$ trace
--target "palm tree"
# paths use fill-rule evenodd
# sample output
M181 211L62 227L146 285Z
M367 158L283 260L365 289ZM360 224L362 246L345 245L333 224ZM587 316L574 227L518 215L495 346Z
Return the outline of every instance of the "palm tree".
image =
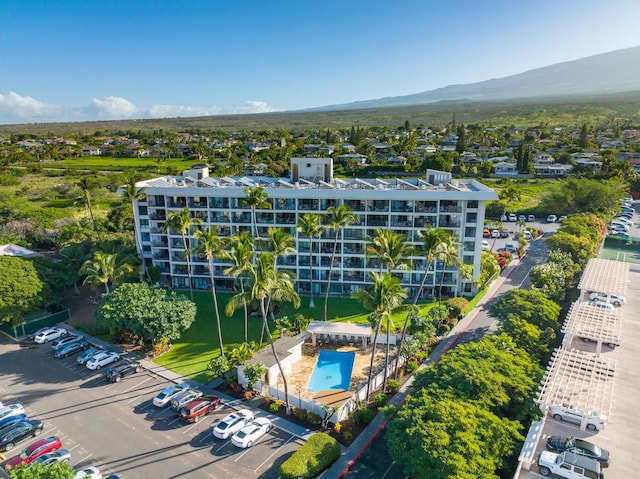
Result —
M446 243L437 251L436 255L439 260L443 262L443 270L440 279L438 301L441 302L442 298L442 290L445 272L447 266L455 265L461 267L463 263L459 255L459 243L455 239L450 242Z
M300 298L293 288L294 278L292 273L285 270L276 272L272 253L265 252L258 257L256 265L250 265L247 270L251 290L233 296L226 305L226 314L231 316L238 307L243 305L248 301L257 301L259 305L263 323L263 327L267 332L271 347L272 353L276 362L283 381L286 411L290 411L288 388L285 374L276 350L273 338L268 325L268 306L271 300L292 302L295 308L300 307Z
M191 278L191 267L189 247L187 241L187 234L192 226L202 223L202 219L191 217L189 209L186 206L183 210L170 212L163 228L163 232L174 229L180 232L183 242L184 254L187 264L188 281L191 299L193 302L193 292Z
M375 236L367 246L367 254L379 258L380 262L380 272L382 272L384 266L389 273L392 269L402 270L406 270L410 268L409 257L412 252L412 246L406 240L407 238L405 234L395 233L391 230L379 228L375 230Z
M103 285L107 294L110 292L109 285L111 283L118 285L128 276L133 272L133 268L129 263L117 264L118 255L101 251L97 251L93 253L93 258L85 261L79 271L79 274L86 275L83 284L90 283L97 291L98 285Z
M234 277L239 279L241 293L244 294L244 280L249 266L253 263L255 256L255 246L253 240L246 230L238 235L234 236L230 239L230 245L222 254L222 258L232 261L232 266L224 270L224 274ZM248 311L246 300L243 305L244 315L244 342L248 342Z
M221 356L225 358L221 328L221 324L216 292L215 285L213 259L222 256L223 246L223 242L218 233L218 229L214 226L207 229L198 230L194 234L194 239L199 243L196 252L200 255L204 255L207 259L208 263L212 297L216 319L219 347Z
M134 177L129 177L127 182L121 189L124 198L131 203L131 205L134 217L134 222L137 217L135 206L135 202L144 198L145 196L144 188L140 188L136 187L136 181ZM142 268L142 276L143 278L147 276L146 266L144 258L142 245L138 236L137 232L134 227L134 237L138 254L139 254Z
M335 233L333 249L329 268L326 291L325 293L324 314L324 321L327 321L327 315L328 301L331 284L332 271L337 251L339 236L341 229L359 221L357 217L349 207L343 203L335 207L331 207L327 210L329 215L329 221L328 225L332 227Z
M267 201L268 195L262 187L257 186L255 187L247 187L245 190L246 197L241 200L243 204L250 206L252 215L253 237L260 242L260 239L257 224L256 211L258 208L263 209L271 209L271 204Z
M433 229L428 226L424 232L418 232L423 241L420 251L424 256L425 264L425 268L420 285L414 297L412 305L413 305L412 311L409 312L405 318L403 325L400 342L398 348L398 353L401 352L405 340L408 323L420 297L424 288L425 283L432 264L437 255L441 250L446 248L448 244L453 243L455 239L451 231L440 228ZM397 377L399 369L399 361L397 361L394 377Z
M309 267L310 279L310 295L309 308L314 308L315 306L313 298L313 278L314 274L313 265L313 237L319 237L325 229L325 225L322 225L320 214L307 213L299 218L296 228L297 231L309 238L309 257L310 263Z
M353 298L361 302L365 308L373 312L369 317L372 324L375 328L375 332L372 347L366 394L366 400L368 401L370 390L377 340L382 322L386 320L388 331L391 327L391 314L400 307L407 296L406 292L402 287L398 278L392 276L389 272L381 273L371 272L370 277L373 283L368 289L358 289L352 295ZM385 361L385 371L383 383L383 393L386 387L386 382L388 367L388 351Z
M367 247L368 253L379 258L381 263L380 267L386 266L387 273L391 274L392 269L401 270L406 270L410 269L410 257L413 252L413 246L406 241L406 235L383 229L376 229L376 235ZM385 373L384 384L386 384L390 348L391 318L389 315L386 331L386 342ZM398 349L398 356L400 350Z
M289 256L290 255L296 253L294 236L290 234L282 228L269 227L267 231L267 246L266 250L272 253L273 257L273 263L274 269L277 269L277 261L279 257Z
M69 244L58 253L62 257L70 275L73 277L73 282L74 292L76 295L80 294L78 287L78 274L80 269L86 260L90 258L89 247L88 242L75 242Z
M102 242L102 238L99 230L97 224L93 211L91 201L92 196L91 192L99 185L95 177L89 176L84 176L77 182L77 186L81 189L81 196L77 201L86 207L89 213L94 229L98 238L100 242Z

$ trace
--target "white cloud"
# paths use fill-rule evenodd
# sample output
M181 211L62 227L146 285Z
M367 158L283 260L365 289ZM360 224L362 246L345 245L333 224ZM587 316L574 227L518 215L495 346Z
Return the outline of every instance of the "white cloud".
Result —
M101 98L94 98L89 105L81 109L83 115L88 116L88 119L116 119L129 118L139 113L139 111L135 104L124 98L112 96L108 96Z
M0 121L4 122L17 121L47 121L58 113L60 109L53 105L46 104L31 97L27 96L23 96L10 90L7 94L0 94Z
M240 114L261 113L265 113L269 112L278 111L276 109L270 106L265 102L259 101L247 100L243 106L237 107L229 111L230 114Z
M145 117L154 118L184 117L199 116L217 115L221 114L221 109L217 107L205 107L197 106L179 105L159 104L151 106L145 113Z

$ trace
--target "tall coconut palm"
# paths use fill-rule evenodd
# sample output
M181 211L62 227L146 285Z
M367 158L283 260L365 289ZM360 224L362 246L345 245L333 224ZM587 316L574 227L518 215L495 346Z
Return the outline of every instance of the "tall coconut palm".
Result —
M86 260L87 260L91 257L89 243L85 241L86 242L78 242L70 243L59 252L59 255L63 258L65 267L69 275L73 280L74 293L77 295L80 294L78 286L78 274L80 269Z
M424 232L418 232L423 241L419 250L423 256L425 261L425 268L420 285L414 297L412 310L415 310L415 308L424 288L425 283L432 264L440 251L447 248L448 245L454 243L455 239L451 231L440 228L433 228L427 227ZM405 340L408 323L413 311L406 315L403 325L400 342L398 348L398 353L400 354ZM399 361L397 361L394 375L397 379L399 368Z
M98 186L98 182L96 178L91 176L85 176L80 179L77 184L81 191L81 195L78 201L81 204L86 207L91 219L94 229L99 241L102 242L102 238L96 221L91 202L92 198L92 191Z
M381 272L384 265L386 267L387 273L391 274L391 270L406 270L410 269L410 257L413 252L413 246L406 241L406 235L398 233L385 229L377 229L375 237L371 241L367 248L369 254L379 258L381 265ZM384 383L386 384L387 374L389 362L390 344L390 336L392 328L391 318L389 315L386 331L385 373ZM399 357L399 349L397 355Z
M339 205L328 209L329 220L328 224L335 232L333 249L328 272L327 285L325 293L324 312L324 321L327 321L327 315L328 301L331 284L333 266L337 252L340 231L351 224L359 222L358 218L348 206L344 204Z
M253 237L258 241L260 241L259 233L257 225L257 218L256 209L271 209L271 205L268 201L268 195L261 186L257 186L255 187L249 187L245 188L246 197L241 200L242 203L250 207L251 209L253 232Z
M241 292L243 295L245 291L244 285L246 274L249 266L254 263L255 253L255 247L254 242L248 232L244 231L238 235L231 237L228 248L222 253L222 258L232 261L232 266L224 270L224 274L238 278ZM243 302L244 320L244 343L248 342L248 313L247 302Z
M455 239L450 242L446 243L437 251L436 255L438 260L443 262L443 270L440 279L438 299L440 303L442 299L442 291L446 267L449 266L455 265L460 268L463 264L463 263L459 255L459 244Z
M173 211L168 214L167 219L163 228L163 232L166 232L170 230L177 230L180 232L183 242L184 254L187 264L188 281L191 300L193 301L193 291L191 277L191 266L189 246L187 240L187 235L191 227L202 223L202 219L191 217L189 209L186 206L183 210L177 211Z
M208 261L210 282L212 297L216 319L218 339L221 357L225 357L223 341L221 329L221 324L215 284L213 260L221 256L224 249L222 238L219 236L217 227L213 226L207 229L203 229L199 230L194 233L194 239L199 243L195 251L200 255L204 255Z
M86 275L83 285L89 283L97 290L99 285L103 285L107 294L110 292L109 284L119 285L127 276L133 273L133 268L129 263L118 264L118 259L117 254L106 253L102 251L97 251L93 253L93 258L85 261L79 271L79 274Z
M370 395L370 389L376 350L376 344L382 322L386 322L388 331L391 327L391 315L402 306L403 301L407 298L407 293L402 287L399 280L393 276L388 272L383 273L371 272L370 277L373 284L369 288L356 290L352 295L353 298L361 302L366 309L371 310L370 320L375 329L369 368L366 396L367 402ZM383 392L386 387L386 380L388 373L388 352L385 362L385 371L383 383Z
M135 203L145 197L144 188L138 188L136 185L136 181L134 177L129 177L126 184L121 189L123 196L126 201L130 202L134 217L134 221L137 223L136 219L138 215L136 214ZM141 263L142 270L141 271L143 278L147 277L147 273L146 266L143 254L143 248L139 237L138 236L136 227L134 230L134 237L137 250Z
M307 213L299 217L296 229L299 233L308 237L309 239L309 259L310 263L309 267L310 279L310 295L309 308L314 308L315 306L313 296L314 259L313 254L313 239L319 237L325 229L325 227L322 223L321 217L319 214Z
M276 362L283 381L285 404L288 413L290 409L287 380L275 347L274 341L268 325L268 305L273 300L293 303L295 308L300 307L300 298L294 289L294 278L292 273L286 270L278 271L274 268L274 261L271 253L265 252L259 256L255 265L250 265L247 270L250 286L248 291L234 295L227 304L226 309L227 315L232 315L237 308L242 306L248 301L258 301L264 327L267 332L273 356Z

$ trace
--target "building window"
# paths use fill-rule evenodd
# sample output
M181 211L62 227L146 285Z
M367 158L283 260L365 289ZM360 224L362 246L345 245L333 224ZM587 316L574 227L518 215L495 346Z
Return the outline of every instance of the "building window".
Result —
M466 227L465 230L465 237L475 237L476 233L476 228L474 227Z

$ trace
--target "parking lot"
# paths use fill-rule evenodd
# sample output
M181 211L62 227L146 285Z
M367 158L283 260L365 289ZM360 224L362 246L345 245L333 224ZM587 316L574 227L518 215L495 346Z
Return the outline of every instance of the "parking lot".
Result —
M0 334L0 398L4 403L23 403L30 418L44 420L45 428L42 437L56 435L62 439L63 448L71 452L72 467L95 466L105 475L114 473L123 478L278 478L278 465L302 444L301 439L276 427L248 449L238 449L228 440L214 438L211 426L233 411L228 403L196 423L187 424L170 408L157 408L152 403L153 397L172 382L145 369L114 383L107 382L104 376L106 367L94 372L76 363L75 356L55 360L50 344L38 345L28 341L17 344ZM31 442L26 440L5 456L10 458ZM257 416L266 416L264 411L255 411ZM2 470L0 477L7 477Z

